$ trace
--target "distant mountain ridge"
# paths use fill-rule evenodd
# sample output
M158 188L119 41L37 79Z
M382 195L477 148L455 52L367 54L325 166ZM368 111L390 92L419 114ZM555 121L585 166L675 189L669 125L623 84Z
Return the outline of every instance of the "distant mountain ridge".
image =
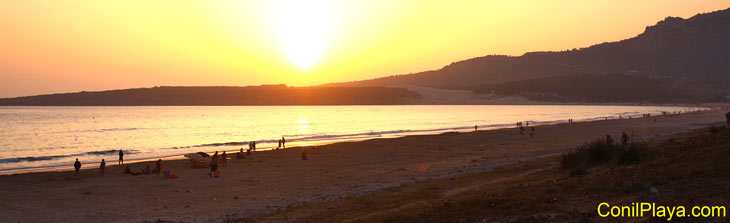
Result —
M709 13L699 14L687 19L668 17L653 26L648 26L643 33L630 39L594 45L586 48L557 52L531 52L518 57L494 55L474 58L452 63L440 69L405 75L397 75L361 81L329 84L325 86L401 86L410 85L439 88L471 90L477 88L482 92L489 92L485 87L513 82L570 75L601 75L616 74L657 79L653 84L661 83L666 90L678 92L695 99L717 98L721 95L730 95L730 8ZM515 90L513 94L521 94ZM565 87L571 86L567 82Z
M271 105L379 105L410 104L419 99L421 95L402 88L370 87L288 87L284 85L265 85L263 86L231 87L163 87L128 89L91 92L83 92L32 96L0 99L0 106L199 106Z

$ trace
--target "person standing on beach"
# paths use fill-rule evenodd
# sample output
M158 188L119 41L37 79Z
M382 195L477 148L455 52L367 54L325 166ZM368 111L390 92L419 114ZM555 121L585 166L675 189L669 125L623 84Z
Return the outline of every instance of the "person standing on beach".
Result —
M218 164L214 161L211 161L210 168L209 176L212 177L213 177L215 173L216 174L218 168Z
M218 152L216 151L212 158L211 164L210 165L210 169L209 176L212 177L215 175L218 169L218 163L219 161Z
M476 132L478 129L478 125L475 125L474 128Z
M285 148L285 143L286 141L283 135L282 138L282 147Z
M280 138L278 141L278 145L276 149L278 150L279 149L282 147L282 141Z
M157 176L159 176L161 171L161 159L158 159L158 161L156 161L155 171L157 174Z
M223 166L227 166L227 155L226 151L223 151L222 156L221 154L222 164Z
M121 165L123 164L123 157L124 155L122 150L120 148L119 153L119 159L118 164Z
M624 132L622 132L622 134L621 141L623 146L627 146L628 144L628 135Z
M81 163L79 161L77 157L76 160L74 164L74 166L76 174L78 174L81 167Z
M535 129L534 127L531 127L531 130L530 135L532 139L534 137Z
M236 156L236 159L243 159L243 148L241 147L239 152Z
M103 158L100 164L100 173L103 177L105 173L105 171L106 163L104 159Z

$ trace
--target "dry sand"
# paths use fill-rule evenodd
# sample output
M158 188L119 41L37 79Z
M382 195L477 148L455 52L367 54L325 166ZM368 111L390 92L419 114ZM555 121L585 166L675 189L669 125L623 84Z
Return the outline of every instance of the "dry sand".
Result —
M521 134L514 128L463 133L450 133L339 143L313 148L304 148L308 153L309 160L301 160L301 148L254 153L253 160L230 160L227 167L221 167L222 178L208 179L208 169L189 169L185 160L163 161L163 167L178 175L180 179L169 179L148 175L131 176L123 174L120 166L107 167L107 176L100 177L97 169L84 170L77 175L70 171L20 174L0 177L0 222L141 222L159 220L189 222L223 222L225 218L272 212L290 205L315 202L375 191L401 184L432 178L446 177L467 172L483 171L522 160L559 153L590 140L610 134L618 139L622 131L633 131L637 138L653 138L724 122L724 113L716 110L671 117L658 117L538 126L534 138ZM132 164L132 169L138 170L147 165L154 167L153 163Z

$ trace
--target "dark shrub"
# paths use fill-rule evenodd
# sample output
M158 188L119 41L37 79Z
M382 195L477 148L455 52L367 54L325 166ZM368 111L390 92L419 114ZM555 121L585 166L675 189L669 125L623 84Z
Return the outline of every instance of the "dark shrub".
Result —
M640 163L646 159L648 151L648 145L645 143L632 143L620 152L618 156L618 164L631 164Z
M560 161L562 168L572 170L590 167L604 163L612 159L616 151L616 146L607 144L603 139L597 139L572 150L567 153L562 155Z
M560 159L560 163L562 168L570 171L570 176L582 175L586 173L586 169L606 163L614 160L619 164L632 164L639 163L647 159L648 153L648 145L644 143L633 143L627 146L623 146L608 144L602 139L596 139L572 150L562 155Z

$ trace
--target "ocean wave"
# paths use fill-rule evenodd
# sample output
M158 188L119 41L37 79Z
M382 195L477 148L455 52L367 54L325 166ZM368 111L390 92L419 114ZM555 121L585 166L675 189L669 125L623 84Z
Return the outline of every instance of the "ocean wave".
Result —
M119 131L132 131L144 129L146 128L107 128L109 129L104 129L88 130L86 131L97 132L102 132Z
M77 157L101 155L110 155L118 153L119 150L103 150L99 151L93 151L80 153L61 155L38 156L32 157L26 157L6 158L0 159L0 163L11 163L28 162L45 161L63 158L73 157ZM123 150L124 154L135 154L139 152L136 150Z
M104 150L100 151L95 151L87 152L84 154L95 155L103 155L112 154L116 154L120 151L118 150ZM124 152L127 153L133 154L136 152L129 151Z
M54 133L101 133L106 132L125 131L129 131L144 130L149 128L138 128L132 127L134 128L114 128L94 129L87 129L79 130L67 131L51 132Z

